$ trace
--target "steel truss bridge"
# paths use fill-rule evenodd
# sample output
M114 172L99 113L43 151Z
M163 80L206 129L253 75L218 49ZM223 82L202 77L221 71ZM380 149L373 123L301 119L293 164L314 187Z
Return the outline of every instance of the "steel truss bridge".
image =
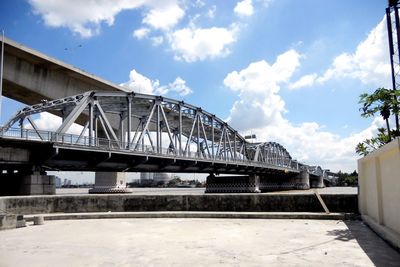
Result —
M251 143L225 122L214 115L184 102L158 96L145 95L132 92L104 92L90 91L85 93L51 101L42 101L41 103L23 108L0 129L1 145L7 144L14 148L28 149L31 153L28 160L49 170L90 171L148 171L250 174L296 175L302 170L307 169L316 175L324 175L328 177L327 172L318 167L311 167L295 161L283 146L275 142ZM33 119L43 112L47 112L60 116L62 121L55 131L40 129ZM81 124L79 134L75 123Z

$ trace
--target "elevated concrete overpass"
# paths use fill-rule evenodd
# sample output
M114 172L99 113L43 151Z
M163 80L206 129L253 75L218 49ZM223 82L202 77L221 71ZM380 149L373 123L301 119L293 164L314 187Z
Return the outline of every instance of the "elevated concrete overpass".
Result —
M16 100L27 105L31 105L39 103L43 100L51 100L63 98L68 96L80 94L90 90L109 91L129 91L127 89L88 73L80 69L50 57L44 54L22 45L5 37L4 44L4 62L3 85L3 96Z

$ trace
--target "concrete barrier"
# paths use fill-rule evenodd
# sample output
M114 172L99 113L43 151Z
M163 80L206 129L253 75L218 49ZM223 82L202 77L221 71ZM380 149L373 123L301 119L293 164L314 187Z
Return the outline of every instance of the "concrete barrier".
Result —
M359 209L363 219L368 225L378 233L386 233L380 235L394 246L400 249L400 137L389 143L358 161L359 179Z
M16 228L17 220L17 215L11 214L0 214L0 230L3 230Z
M219 194L193 195L140 195L114 194L112 195L86 195L64 196L30 196L0 197L0 206L9 213L20 214L67 213L92 212L105 212L109 211L116 212L163 211L226 211L249 212L325 212L315 195L311 194ZM331 212L335 212L358 213L357 195L351 195L325 194L321 196Z

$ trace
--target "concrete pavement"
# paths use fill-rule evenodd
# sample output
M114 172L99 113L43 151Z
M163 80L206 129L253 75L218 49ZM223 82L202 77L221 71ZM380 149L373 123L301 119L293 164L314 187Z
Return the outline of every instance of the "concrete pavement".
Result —
M159 195L201 195L205 193L205 188L130 188L133 194ZM321 194L335 194L356 195L358 191L358 187L328 187L324 188L320 188L316 189ZM75 195L88 194L89 188L56 188L56 195ZM273 192L263 193L261 194L293 194L297 195L308 194L314 194L314 192L311 188L310 190L299 190L277 191Z
M391 248L360 221L323 220L295 220L207 219L177 219L120 219L48 221L43 226L33 226L0 232L0 266L127 266L338 266L400 266L400 254Z

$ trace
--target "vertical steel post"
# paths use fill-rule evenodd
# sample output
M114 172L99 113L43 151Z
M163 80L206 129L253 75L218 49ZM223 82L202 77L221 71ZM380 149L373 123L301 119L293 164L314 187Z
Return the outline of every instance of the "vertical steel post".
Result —
M2 30L2 35L1 48L1 52L0 69L0 122L1 124L2 106L2 101L3 77L3 71L4 63L3 65L4 59L4 30Z
M211 139L212 143L212 155L213 159L215 159L214 148L214 114L211 118L212 130L211 134L212 136L211 135L212 141Z
M122 149L124 142L125 137L124 130L124 116L123 111L120 115L120 120L119 131L119 135L120 143L119 145Z
M131 140L132 122L132 97L130 94L127 99L128 99L128 110L127 133L127 148L130 149L131 145Z
M198 111L196 111L197 121L197 152L199 159L201 154L200 147L200 116Z
M398 9L397 2L394 4L389 1L389 6L386 10L387 25L388 33L389 44L390 56L391 68L392 86L393 86L392 90L397 90L396 74L395 65L396 64L398 69L400 67L398 62L397 65L394 61L394 57L396 56L395 50L397 53L399 58L399 62L400 62L400 22ZM396 51L394 45L393 34L392 19L391 14L391 8L392 6L394 10L395 22L396 35L395 35L397 43L397 50ZM398 114L395 114L396 131L397 130L399 130L399 119ZM389 135L390 137L390 132Z
M23 132L24 128L23 121L24 123L24 118L21 118L20 121L20 137L23 138Z
M97 146L98 144L99 141L98 140L99 137L98 136L98 116L95 116L94 121L94 138L96 141Z
M395 16L396 34L397 43L398 59L400 63L400 21L398 9L397 3L395 7L394 6ZM395 114L396 129L399 130L399 121L398 114ZM397 83L396 86L393 90L397 90Z
M227 129L225 124L224 126L224 130L223 141L224 155L224 159L227 160L227 150L226 139Z
M235 130L234 135L234 160L236 161L237 157L236 153L237 155L237 143L236 145L237 139L237 133Z
M179 136L179 155L182 155L182 127L183 129L182 122L182 107L179 103L178 105L179 111L179 130L178 128L179 134L178 132Z
M157 117L156 134L156 139L157 153L160 153L160 110L158 102L156 105L157 105Z
M179 155L182 156L182 108L181 104L178 104L179 112L179 127L178 131L179 137L178 135L179 141Z
M89 103L89 146L92 146L93 142L93 113L94 115L93 108L93 103Z
M145 133L144 132L145 124L144 126L145 122L143 121L141 125L143 126L141 126L142 132L143 136ZM144 152L145 151L144 146L144 136L141 140L142 144L142 152Z

